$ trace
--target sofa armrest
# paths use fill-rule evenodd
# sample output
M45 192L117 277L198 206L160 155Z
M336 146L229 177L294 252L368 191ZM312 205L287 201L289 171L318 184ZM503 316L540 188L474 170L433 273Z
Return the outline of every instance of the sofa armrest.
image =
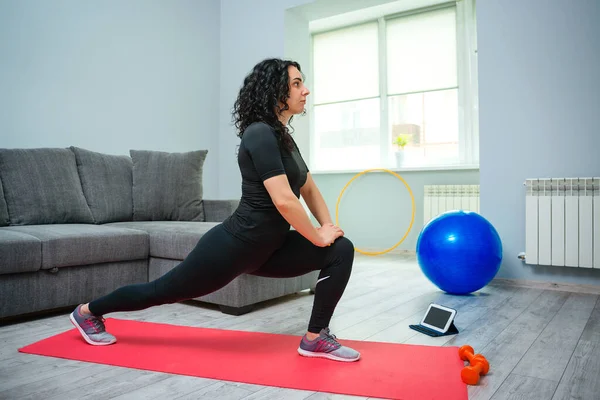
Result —
M238 206L240 200L209 200L203 199L204 208L205 222L222 222L233 213Z

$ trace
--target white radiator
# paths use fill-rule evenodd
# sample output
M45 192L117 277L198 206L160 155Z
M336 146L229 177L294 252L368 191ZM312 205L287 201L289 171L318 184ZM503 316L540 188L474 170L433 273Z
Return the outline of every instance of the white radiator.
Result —
M454 210L459 210L479 212L479 185L424 185L424 223L426 223L444 212Z
M526 192L526 234L525 263L535 265L560 266L587 268L600 268L600 178L548 178L546 179L529 179L525 180Z

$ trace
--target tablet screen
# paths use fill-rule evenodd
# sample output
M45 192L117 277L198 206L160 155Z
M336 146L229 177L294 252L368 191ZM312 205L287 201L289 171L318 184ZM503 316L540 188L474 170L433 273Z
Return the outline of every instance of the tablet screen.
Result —
M448 311L440 309L436 307L431 307L425 318L423 322L436 327L440 329L444 329L452 313Z

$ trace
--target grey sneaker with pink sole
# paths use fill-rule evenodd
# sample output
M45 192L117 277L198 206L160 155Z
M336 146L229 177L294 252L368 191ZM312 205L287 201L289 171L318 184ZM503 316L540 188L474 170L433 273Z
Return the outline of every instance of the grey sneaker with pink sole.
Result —
M304 335L300 343L298 350L299 354L306 357L314 357L325 358L337 361L348 362L358 361L360 358L360 353L355 350L345 346L342 346L336 339L335 335L331 334L329 328L323 328L318 337L313 340L310 340Z
M86 342L92 345L109 345L116 342L116 338L105 330L104 318L91 315L84 315L81 311L82 305L79 305L70 315L70 319L73 324L78 330Z

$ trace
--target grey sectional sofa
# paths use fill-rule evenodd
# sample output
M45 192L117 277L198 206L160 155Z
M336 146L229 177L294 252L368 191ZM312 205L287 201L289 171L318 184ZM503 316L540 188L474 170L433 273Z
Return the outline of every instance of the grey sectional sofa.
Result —
M64 148L0 149L0 319L71 306L91 300L124 285L147 282L165 273L184 259L205 232L231 214L239 202L235 200L212 200L203 198L202 176L207 150L178 153L131 150L129 156L104 154L76 147ZM314 272L297 278L276 279L242 275L220 290L194 300L220 305L222 312L237 315L249 312L256 303L315 287L318 272Z

